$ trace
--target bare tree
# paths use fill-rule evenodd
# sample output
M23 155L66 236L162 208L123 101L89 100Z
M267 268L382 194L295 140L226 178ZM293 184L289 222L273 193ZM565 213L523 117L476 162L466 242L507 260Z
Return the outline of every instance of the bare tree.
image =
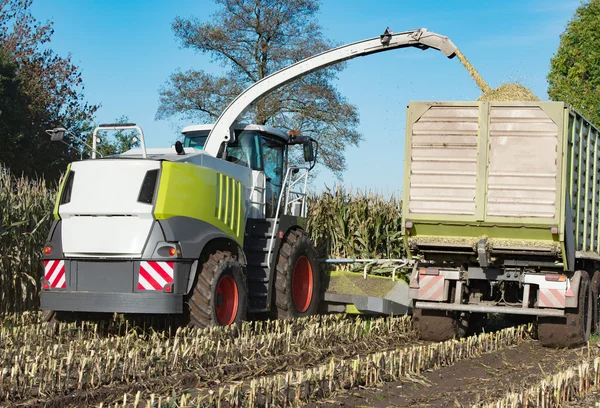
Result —
M320 3L316 0L215 0L221 7L206 23L194 18L176 18L173 24L173 30L183 46L209 55L228 70L219 76L196 70L178 71L172 74L160 91L160 103L156 116L158 120L172 117L204 121L214 121L228 104L249 85L288 65L331 48L334 44L324 37L316 18ZM362 137L356 128L359 122L357 109L338 92L332 83L344 65L339 64L318 71L289 84L257 102L244 119L257 124L265 124L286 129L295 129L318 140L320 144L320 157L323 164L339 176L345 168L344 150L349 145L357 145Z

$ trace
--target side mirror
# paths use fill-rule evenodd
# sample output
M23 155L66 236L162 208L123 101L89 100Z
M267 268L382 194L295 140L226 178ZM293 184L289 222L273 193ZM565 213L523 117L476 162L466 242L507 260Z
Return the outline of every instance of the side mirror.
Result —
M46 133L50 135L51 137L51 141L62 141L64 137L66 130L65 128L57 128L50 130L46 130Z
M313 145L312 140L308 140L303 143L304 158L305 162L313 162L315 158L314 155L314 149Z

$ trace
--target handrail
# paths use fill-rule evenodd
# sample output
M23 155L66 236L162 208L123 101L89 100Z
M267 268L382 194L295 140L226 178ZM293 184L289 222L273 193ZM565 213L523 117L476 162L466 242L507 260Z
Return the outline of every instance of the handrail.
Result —
M93 140L92 159L96 159L97 134L101 130L126 130L130 129L137 130L140 135L140 139L142 150L142 156L145 160L147 158L147 154L144 135L143 131L140 127L135 124L131 123L124 124L102 124L95 128L93 134Z
M288 202L290 188L302 177L308 178L309 168L297 166L289 166L286 172L279 197L275 217L275 223L271 232L267 261L267 267L271 270L271 258L274 242L275 234L277 230L275 227L279 221L282 201L284 194L286 194L286 204L284 207L284 214L287 214L288 210L287 206ZM292 173L295 169L300 170L305 170L305 172L295 180L288 187L288 183L291 177ZM306 192L307 184L305 180L303 196L303 208L305 208ZM302 212L303 216L306 212Z

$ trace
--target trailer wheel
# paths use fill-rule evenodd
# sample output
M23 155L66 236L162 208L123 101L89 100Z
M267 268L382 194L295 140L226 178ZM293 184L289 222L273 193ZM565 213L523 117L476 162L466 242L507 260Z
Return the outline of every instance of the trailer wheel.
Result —
M538 334L539 340L545 347L574 347L588 342L592 327L592 319L594 309L592 299L593 299L592 288L590 283L589 274L585 271L581 271L581 277L578 298L578 306L574 309L567 309L565 312L565 317L538 317Z
M316 313L318 308L320 291L320 271L316 259L316 250L306 234L301 230L293 230L286 235L280 247L275 280L275 301L277 317L281 318L310 316Z
M592 289L592 297L593 315L592 332L596 334L600 334L600 281L600 271L595 271L592 281L591 285Z
M217 251L208 256L207 260L203 263L202 269L196 278L196 283L187 304L187 319L190 326L200 328L212 326L238 324L246 318L247 306L247 291L246 280L241 265L235 260L230 252L222 251Z
M448 340L457 335L457 320L453 312L417 308L413 308L413 322L419 334L420 339L428 341L432 341L439 342Z

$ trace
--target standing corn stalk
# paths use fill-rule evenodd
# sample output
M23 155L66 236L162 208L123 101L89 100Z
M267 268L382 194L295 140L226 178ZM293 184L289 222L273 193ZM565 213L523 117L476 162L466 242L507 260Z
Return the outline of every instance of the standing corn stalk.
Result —
M308 231L321 256L345 258L401 258L404 254L401 231L401 221L402 217L401 200L392 195L388 200L379 194L370 192L355 193L338 186L334 191L328 189L319 196L315 196L311 198L308 214Z
M50 226L54 192L46 186L44 179L15 178L5 169L0 171L0 304L0 312L20 312L36 308L39 303L38 298L39 283L42 272L39 261L42 249Z

